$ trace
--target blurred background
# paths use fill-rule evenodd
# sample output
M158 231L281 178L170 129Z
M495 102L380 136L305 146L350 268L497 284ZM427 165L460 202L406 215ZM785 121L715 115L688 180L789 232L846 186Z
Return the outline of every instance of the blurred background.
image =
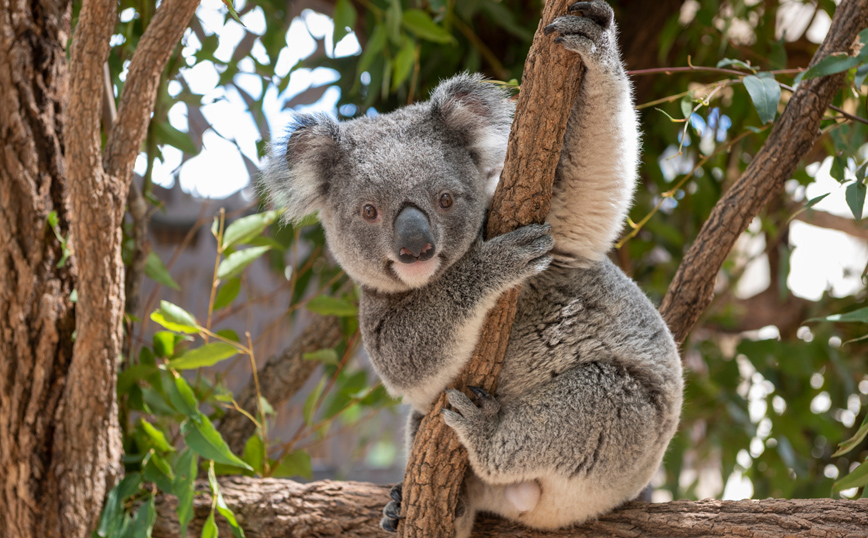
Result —
M491 78L516 85L541 12L541 1L493 0L239 0L232 5L204 0L164 74L148 135L134 171L147 211L127 221L125 259L145 259L143 288L128 296L126 372L152 355L170 359L195 344L177 336L166 350L166 333L148 317L165 300L178 305L230 339L250 337L258 368L271 361L259 400L267 416L267 434L233 442L226 428L245 387L252 387L251 362L240 355L184 374L233 448L262 475L397 482L402 479L404 406L388 398L369 368L354 319L356 292L330 257L315 218L296 226L282 226L260 199L254 182L272 141L280 143L295 112L321 112L343 120L384 113L426 97L438 81L461 71L482 72ZM868 134L864 65L849 70L847 84L823 122L823 135L779 196L739 240L718 278L715 300L682 348L688 378L682 425L654 482L656 501L704 498L829 497L835 489L845 496L862 495L863 488L840 483L868 454L859 436L848 454L834 456L839 444L860 432L868 390L867 313L836 321L810 321L865 307L868 229L861 221ZM658 305L685 252L723 191L737 179L765 140L776 111L782 109L830 25L835 1L613 0L624 60L632 72L644 136L641 182L623 239L611 256ZM178 429L171 410L162 410L147 381L119 384L128 465L143 448L140 425L143 417L169 434ZM111 89L118 95L137 42L155 9L152 0L122 0L108 68ZM776 106L761 108L743 78L761 72L783 84ZM250 232L234 244L226 244L230 225L244 218ZM263 441L272 464L256 466L252 446ZM307 330L324 316L337 316L333 331ZM234 257L237 263L218 276L218 265ZM291 353L303 337L308 344L303 353ZM299 382L282 385L277 370Z

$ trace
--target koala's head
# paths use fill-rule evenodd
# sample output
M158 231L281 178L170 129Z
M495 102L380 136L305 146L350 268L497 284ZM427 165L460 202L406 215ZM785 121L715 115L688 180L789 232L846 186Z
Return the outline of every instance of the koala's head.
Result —
M263 172L262 185L277 207L287 207L286 218L293 221L318 210L329 246L341 266L358 283L388 293L420 287L433 280L467 251L480 231L492 189L502 167L514 107L503 90L477 76L460 75L441 83L433 92L430 100L372 118L365 117L339 123L326 116L300 115L296 127Z

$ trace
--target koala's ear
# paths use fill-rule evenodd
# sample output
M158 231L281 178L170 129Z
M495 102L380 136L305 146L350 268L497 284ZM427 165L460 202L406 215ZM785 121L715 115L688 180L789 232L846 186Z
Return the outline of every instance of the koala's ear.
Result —
M457 143L468 148L474 161L481 170L489 170L502 164L505 156L514 108L505 89L485 80L481 75L469 75L465 73L443 81L435 89L430 98L431 113L441 124L450 136L455 138Z
M283 218L288 221L295 221L321 208L329 189L328 170L333 167L339 157L340 147L340 126L336 121L325 115L305 115L297 115L293 120L288 138L282 143L275 142L271 147L271 155L260 177L260 187L276 208L287 208Z

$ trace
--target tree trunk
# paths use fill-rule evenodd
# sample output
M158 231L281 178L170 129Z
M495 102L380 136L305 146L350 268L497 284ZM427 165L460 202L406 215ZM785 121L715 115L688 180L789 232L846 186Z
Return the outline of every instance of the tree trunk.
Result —
M62 498L56 474L63 456L54 442L59 423L69 418L59 412L73 355L73 335L76 319L70 295L76 285L74 258L57 267L65 254L49 223L49 214L56 214L58 234L67 239L71 220L66 200L64 148L69 73L65 48L70 32L70 5L66 0L25 3L0 1L0 189L0 483L3 487L0 496L0 535L7 537L59 536L64 525L61 519ZM79 485L101 494L105 489L104 478L93 468L91 479Z
M638 538L721 537L740 536L757 538L784 537L863 537L868 535L868 498L853 501L827 499L793 500L768 499L760 501L680 501L659 504L632 502L594 521L578 527L554 531L534 531L495 517L478 517L473 538L545 538ZM382 538L388 534L378 528L382 507L388 500L388 487L368 483L324 481L302 484L288 480L233 477L220 480L221 493L248 535L260 538ZM157 521L153 531L153 538L179 538L174 498L162 494L157 501ZM200 480L196 489L203 493L194 497L194 518L188 530L188 536L198 536L211 510L211 500L206 482ZM230 530L223 519L217 517L221 536L231 536Z
M196 0L164 0L142 37L131 62L116 126L107 138L103 155L100 127L101 101L92 97L102 95L104 66L117 16L115 0L85 0L81 7L68 66L66 46L69 41L71 6L67 0L23 2L0 1L0 330L0 514L0 537L83 538L95 527L106 493L119 476L121 451L115 386L121 339L121 317L124 300L120 226L132 168L153 109L159 75L198 4ZM76 304L71 299L73 290L79 295Z

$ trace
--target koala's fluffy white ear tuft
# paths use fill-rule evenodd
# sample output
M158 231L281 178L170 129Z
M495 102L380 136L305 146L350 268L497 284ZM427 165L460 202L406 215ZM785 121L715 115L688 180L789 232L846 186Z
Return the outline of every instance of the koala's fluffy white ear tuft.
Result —
M320 208L329 188L327 173L339 156L340 126L335 120L325 115L298 115L293 120L288 138L282 143L274 142L271 147L268 162L261 174L259 184L268 199L278 208L285 207L284 220L289 221L296 221Z
M480 75L469 75L465 73L443 81L433 91L430 101L432 115L441 121L443 126L459 145L469 148L472 157L480 170L485 173L500 166L504 161L514 108L506 90L486 80Z

